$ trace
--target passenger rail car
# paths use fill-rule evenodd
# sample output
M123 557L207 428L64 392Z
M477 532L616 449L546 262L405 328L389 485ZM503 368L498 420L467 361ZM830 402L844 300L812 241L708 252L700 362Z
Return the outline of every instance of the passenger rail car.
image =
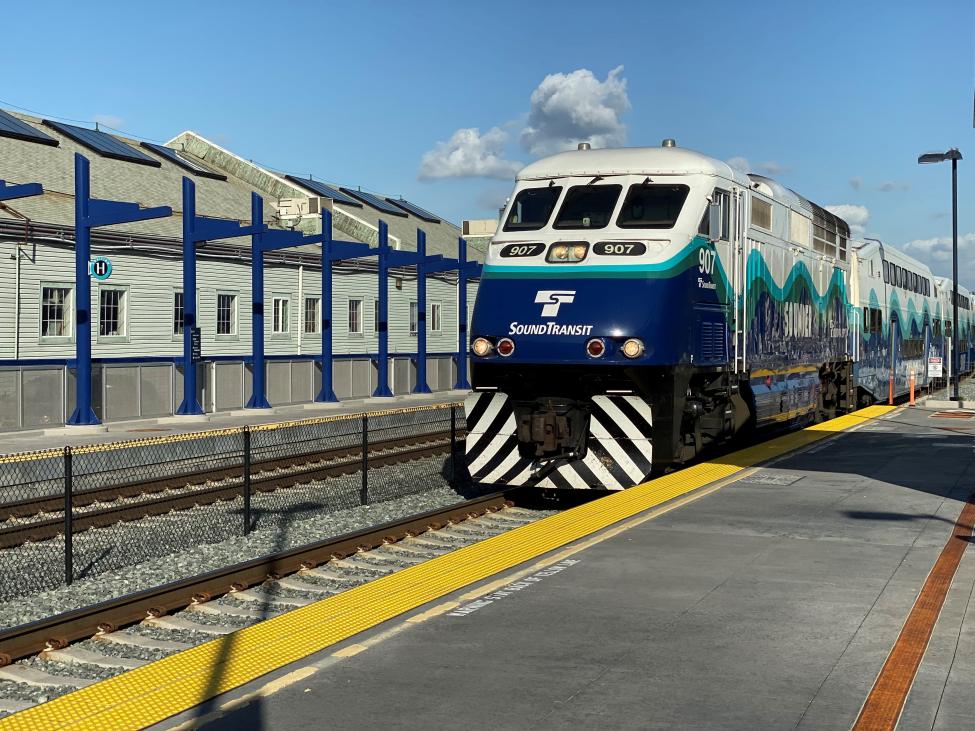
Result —
M804 423L853 408L857 399L885 398L892 343L897 376L919 366L934 338L930 324L943 301L932 273L903 255L873 243L862 246L865 264L856 259L847 222L769 178L737 172L724 163L665 141L662 147L592 150L585 146L532 163L521 171L487 256L471 322L472 394L467 401L467 462L473 478L485 482L548 487L621 489L747 429ZM881 330L872 330L877 310ZM858 392L857 375L866 381Z

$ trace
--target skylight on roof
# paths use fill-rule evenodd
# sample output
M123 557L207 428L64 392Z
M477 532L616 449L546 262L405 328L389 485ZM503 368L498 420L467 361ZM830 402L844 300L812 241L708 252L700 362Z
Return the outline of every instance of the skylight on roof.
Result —
M179 150L156 144L142 141L141 146L154 152L180 167L189 171L199 176L220 180L227 180L226 176L216 172L198 163L188 155Z
M387 197L386 200L396 206L404 210L425 221L432 223L440 223L441 219L433 214L419 207L404 199L396 199Z
M361 208L362 204L329 185L309 178L303 178L292 175L285 175L286 179L297 184L306 189L310 190L322 197L325 197L342 204Z
M341 191L350 195L357 199L382 212L401 217L407 217L407 214L402 210L391 205L379 197L363 191L342 187Z
M103 157L156 167L161 167L161 163L118 139L104 132L48 120L44 120L44 124L61 133L78 143L94 151Z
M43 144L53 146L58 146L59 142L54 138L47 135L23 121L4 111L0 110L0 136Z

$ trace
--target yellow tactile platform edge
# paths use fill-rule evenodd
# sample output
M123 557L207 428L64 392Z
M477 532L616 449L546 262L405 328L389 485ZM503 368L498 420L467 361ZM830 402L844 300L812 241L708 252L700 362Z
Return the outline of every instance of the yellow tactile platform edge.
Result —
M386 416L446 409L452 407L463 407L463 402L445 402L434 404L383 410L351 413L320 417L310 417L305 419L249 425L252 432L270 431L291 427L307 426L360 419L364 416L375 418ZM170 435L92 444L74 447L72 451L75 455L174 443L203 438L212 438L240 433L243 426L203 430ZM61 456L63 452L59 447L36 451L18 453L0 456L0 465L29 461Z
M893 407L874 406L665 476L563 512L401 571L88 687L0 720L0 731L62 729L138 729L160 721L440 597L518 565L634 515L748 468L888 413Z

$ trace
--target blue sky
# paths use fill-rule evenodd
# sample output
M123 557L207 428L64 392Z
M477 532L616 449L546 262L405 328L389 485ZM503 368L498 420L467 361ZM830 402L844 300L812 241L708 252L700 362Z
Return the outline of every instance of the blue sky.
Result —
M851 223L930 262L937 273L950 273L950 171L947 165L918 167L917 153L957 146L967 157L959 165L960 230L964 265L975 286L975 130L972 125L975 78L975 4L968 0L854 2L527 3L388 2L198 2L18 4L6 9L4 49L7 68L0 90L0 106L26 108L47 116L105 123L142 138L164 140L191 128L246 157L278 169L404 196L455 221L489 216L508 193L515 168L584 134L610 144L657 145L663 137L768 174L822 205L843 206Z

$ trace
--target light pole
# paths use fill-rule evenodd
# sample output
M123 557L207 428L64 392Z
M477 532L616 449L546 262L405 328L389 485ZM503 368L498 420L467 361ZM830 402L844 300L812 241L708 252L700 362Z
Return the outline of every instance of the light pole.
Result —
M958 235L957 212L957 162L963 158L958 148L952 148L943 153L925 153L918 157L918 164L939 163L951 159L952 167L952 231L953 265L952 275L953 281L952 304L952 352L951 356L952 374L952 393L950 400L959 401L958 348L958 331L959 327L958 314Z

